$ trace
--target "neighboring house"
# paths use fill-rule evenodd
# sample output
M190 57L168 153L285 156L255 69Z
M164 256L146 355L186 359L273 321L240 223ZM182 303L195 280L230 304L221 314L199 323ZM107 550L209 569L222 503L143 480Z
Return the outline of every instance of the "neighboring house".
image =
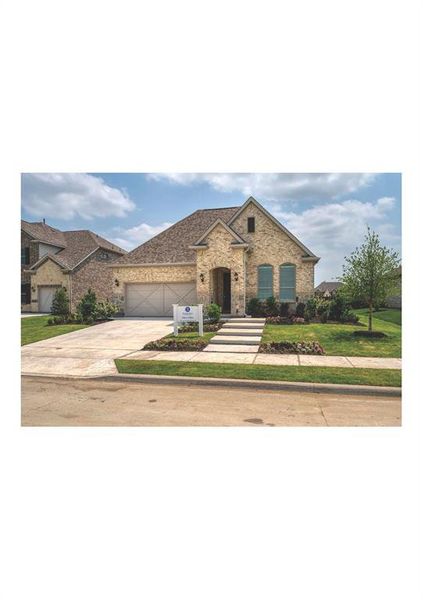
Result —
M283 302L294 303L312 296L314 291L314 267L319 259L251 196L241 207L198 210L119 259L109 267L113 272L114 288L113 300L126 316L171 316L173 303L185 304L217 302L225 314L245 315L247 301L255 296L264 299L272 295Z
M325 298L329 298L333 297L335 293L339 290L342 285L342 282L326 282L326 281L319 284L315 289L315 294Z
M396 293L388 297L386 301L386 306L390 308L402 308L402 267L400 266L395 270L394 277L396 281L397 287Z
M21 221L21 310L32 312L50 312L54 293L58 287L63 286L69 294L71 310L75 310L77 303L90 287L94 290L99 300L110 299L113 287L112 272L106 267L112 261L124 255L125 251L89 230L71 231L61 231L41 222L34 223Z

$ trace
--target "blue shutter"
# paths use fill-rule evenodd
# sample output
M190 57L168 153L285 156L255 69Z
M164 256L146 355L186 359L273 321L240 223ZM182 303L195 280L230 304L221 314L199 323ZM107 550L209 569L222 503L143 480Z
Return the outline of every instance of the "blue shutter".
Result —
M273 295L273 267L270 265L262 265L258 267L258 298L263 300L268 298Z
M280 302L296 302L296 270L295 265L291 264L285 264L280 266Z

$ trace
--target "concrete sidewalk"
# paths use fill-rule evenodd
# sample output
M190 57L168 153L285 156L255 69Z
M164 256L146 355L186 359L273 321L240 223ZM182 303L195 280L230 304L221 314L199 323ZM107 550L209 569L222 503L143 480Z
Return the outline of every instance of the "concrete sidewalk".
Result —
M162 360L195 362L241 364L250 364L284 366L303 366L380 369L401 369L401 358L359 357L329 356L286 354L270 354L250 352L240 353L236 352L180 352L138 351L125 356L125 359L136 360Z

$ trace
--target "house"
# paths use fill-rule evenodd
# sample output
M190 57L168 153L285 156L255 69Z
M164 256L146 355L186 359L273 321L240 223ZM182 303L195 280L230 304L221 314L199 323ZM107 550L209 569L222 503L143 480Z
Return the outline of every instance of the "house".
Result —
M112 261L124 255L125 251L89 230L61 231L50 226L43 222L33 222L21 221L21 310L32 312L50 312L54 293L59 286L63 286L68 292L71 305L71 310L75 310L77 303L90 287L95 291L99 300L110 299L112 288L112 272L105 267Z
M324 281L318 285L315 289L315 294L325 298L329 298L333 297L336 292L341 288L342 284L341 282L328 282Z
M120 258L109 267L113 273L113 302L119 305L121 312L127 316L171 316L173 304L218 303L225 314L241 316L245 314L248 300L254 297L265 299L272 295L284 302L293 304L314 295L314 268L319 259L251 196L242 206L236 207L198 210Z

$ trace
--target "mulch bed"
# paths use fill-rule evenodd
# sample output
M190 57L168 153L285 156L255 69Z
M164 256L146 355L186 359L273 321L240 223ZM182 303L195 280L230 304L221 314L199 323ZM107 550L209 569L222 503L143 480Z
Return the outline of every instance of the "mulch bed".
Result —
M280 354L294 354L317 355L324 355L325 351L319 342L314 341L312 342L298 342L283 341L279 342L273 342L261 343L259 349L259 353Z

